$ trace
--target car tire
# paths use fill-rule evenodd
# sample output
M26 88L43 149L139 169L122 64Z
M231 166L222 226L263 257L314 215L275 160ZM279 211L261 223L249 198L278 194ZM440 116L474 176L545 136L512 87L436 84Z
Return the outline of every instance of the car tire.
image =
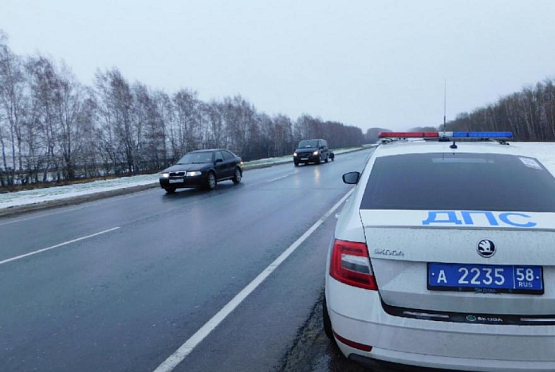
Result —
M328 163L329 161L329 156L327 155L325 159L325 163Z
M217 184L216 176L215 176L214 172L210 171L207 177L206 184L206 189L210 191L214 189L216 189L215 188Z
M233 179L232 178L233 183L237 185L238 184L241 182L242 176L241 170L238 168L236 168L235 171Z
M316 159L316 164L320 164L321 163L321 159L319 156L317 160Z
M323 308L323 324L325 333L328 338L333 341L335 340L334 337L331 322L327 308L327 303L325 298L324 297Z
M294 162L294 166L297 167L299 166L299 162Z
M176 189L175 187L166 187L168 188L164 188L166 192L166 193L171 194L175 193Z

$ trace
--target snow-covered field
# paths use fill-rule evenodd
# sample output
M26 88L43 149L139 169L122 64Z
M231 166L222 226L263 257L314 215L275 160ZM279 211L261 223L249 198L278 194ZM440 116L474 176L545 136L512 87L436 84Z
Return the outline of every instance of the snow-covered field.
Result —
M6 193L0 194L0 209L23 205L33 204L41 202L51 201L80 196L122 189L151 184L158 182L158 174L144 175L125 177L109 180L103 180L64 186L57 186L46 188Z
M58 186L46 188L8 193L0 193L0 210L12 207L39 203L87 195L157 183L159 176L157 173L150 175L145 175L126 177L110 180L103 180L65 186ZM290 154L289 156L263 159L244 163L245 169L262 166L279 164L292 162L292 158ZM335 154L339 154L359 150L357 148L333 150Z

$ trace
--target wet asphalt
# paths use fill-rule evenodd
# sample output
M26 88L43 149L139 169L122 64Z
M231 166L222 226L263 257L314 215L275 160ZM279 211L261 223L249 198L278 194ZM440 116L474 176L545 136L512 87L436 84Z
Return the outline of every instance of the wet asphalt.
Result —
M46 248L54 249L0 264L0 371L153 371L345 195L353 187L342 183L341 175L347 171L362 170L370 150L336 156L336 162L298 167L288 164L245 172L241 185L223 182L213 191L183 190L168 196L160 188L78 205L0 219L0 262ZM175 371L360 371L360 367L345 360L336 347L325 338L320 318L326 253L335 225L334 213L176 367Z

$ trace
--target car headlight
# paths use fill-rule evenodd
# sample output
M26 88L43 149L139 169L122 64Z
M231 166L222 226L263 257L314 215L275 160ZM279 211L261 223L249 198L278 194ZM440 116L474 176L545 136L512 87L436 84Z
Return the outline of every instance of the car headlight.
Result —
M297 153L295 151L293 155L295 158L297 155Z
M315 151L314 150L313 155L315 155L315 156L319 154L319 153L318 149L317 151Z
M196 176L200 176L202 174L201 171L190 171L192 172L187 172L186 175L188 177Z
M165 172L166 173L162 173L161 176L163 178L169 178L169 173Z

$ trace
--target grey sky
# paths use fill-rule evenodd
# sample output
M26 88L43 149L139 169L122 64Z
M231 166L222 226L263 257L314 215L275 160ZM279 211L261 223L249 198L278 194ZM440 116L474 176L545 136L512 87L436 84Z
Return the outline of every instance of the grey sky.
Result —
M67 63L82 82L90 84L97 68L119 67L126 77L169 92L185 87L196 89L204 100L239 93L269 114L284 113L295 118L304 112L330 120L337 120L366 129L375 126L397 129L441 123L443 114L443 79L448 80L448 118L496 100L500 96L555 75L555 1L352 1L263 1L259 0L211 1L142 1L53 1L0 0L0 27L9 35L11 48L20 55L40 52Z

